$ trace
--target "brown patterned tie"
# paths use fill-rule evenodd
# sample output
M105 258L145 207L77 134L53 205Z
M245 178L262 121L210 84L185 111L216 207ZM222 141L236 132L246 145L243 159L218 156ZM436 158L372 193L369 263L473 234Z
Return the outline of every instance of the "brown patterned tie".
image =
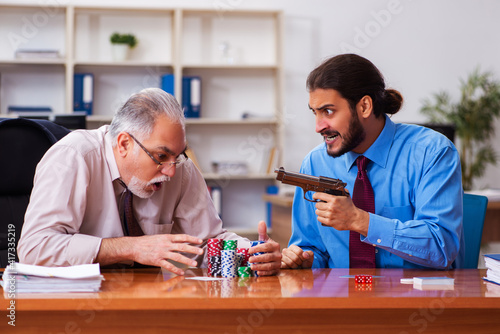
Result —
M356 161L358 167L358 171L354 186L352 200L355 206L365 211L375 213L374 195L372 187L366 172L366 168L370 160L363 156L359 156ZM375 247L370 244L365 243L360 240L360 235L358 232L350 231L349 247L350 265L351 268L375 268Z
M123 216L126 235L131 236L140 236L144 235L144 234L135 217L133 213L133 195L123 182L119 182L126 188L126 190L122 197L122 206L124 209L124 216Z

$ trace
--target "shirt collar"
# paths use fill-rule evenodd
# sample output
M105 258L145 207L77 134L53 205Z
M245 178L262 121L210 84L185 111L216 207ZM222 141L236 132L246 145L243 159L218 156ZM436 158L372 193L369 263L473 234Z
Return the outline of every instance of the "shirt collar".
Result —
M107 125L106 132L104 139L104 143L105 155L111 178L114 181L120 178L120 176L116 161L115 159L113 150L112 145L112 139L109 131L109 127Z
M345 154L345 158L346 170L349 171L354 164L358 156L363 155L384 169L386 166L396 129L395 124L386 114L385 116L385 123L384 127L382 131L373 144L362 154L360 154L350 151Z

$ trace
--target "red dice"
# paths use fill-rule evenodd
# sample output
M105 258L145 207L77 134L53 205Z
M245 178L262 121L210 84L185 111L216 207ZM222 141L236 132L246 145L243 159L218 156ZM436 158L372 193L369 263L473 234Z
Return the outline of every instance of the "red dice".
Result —
M365 275L355 275L355 283L358 284L364 284L365 282Z
M355 275L355 283L358 284L372 284L372 275Z

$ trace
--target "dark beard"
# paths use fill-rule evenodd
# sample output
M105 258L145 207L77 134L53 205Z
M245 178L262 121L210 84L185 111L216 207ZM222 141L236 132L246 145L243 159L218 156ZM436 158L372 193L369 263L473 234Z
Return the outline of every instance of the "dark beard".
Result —
M348 152L356 148L366 137L366 133L363 128L360 122L356 113L352 113L351 122L350 120L348 132L343 136L343 141L342 145L339 150L340 151L334 152L330 151L327 146L326 151L327 149L327 154L335 158L339 157ZM326 132L321 134L323 134L331 135Z

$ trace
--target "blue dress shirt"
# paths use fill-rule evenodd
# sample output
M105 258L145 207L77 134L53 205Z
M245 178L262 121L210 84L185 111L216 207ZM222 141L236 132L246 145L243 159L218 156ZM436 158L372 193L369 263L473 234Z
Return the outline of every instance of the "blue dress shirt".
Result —
M453 262L463 257L462 210L463 193L459 155L452 142L442 135L432 130L420 126L405 124L395 124L388 116L382 132L372 145L363 155L370 159L367 172L374 191L375 201L375 214L370 213L368 236L361 236L362 241L376 246L376 266L380 268L427 268L446 269L452 267ZM349 268L349 231L339 231L331 227L323 226L319 222L315 213L315 204L304 200L303 190L297 186L292 211L292 235L289 243L314 252L313 268ZM301 167L301 173L337 178L347 183L347 189L352 193L357 171L355 160L359 155L351 151L337 158L330 157L326 151L326 144L322 143L312 150L305 158ZM312 200L312 192L307 192L306 197Z

